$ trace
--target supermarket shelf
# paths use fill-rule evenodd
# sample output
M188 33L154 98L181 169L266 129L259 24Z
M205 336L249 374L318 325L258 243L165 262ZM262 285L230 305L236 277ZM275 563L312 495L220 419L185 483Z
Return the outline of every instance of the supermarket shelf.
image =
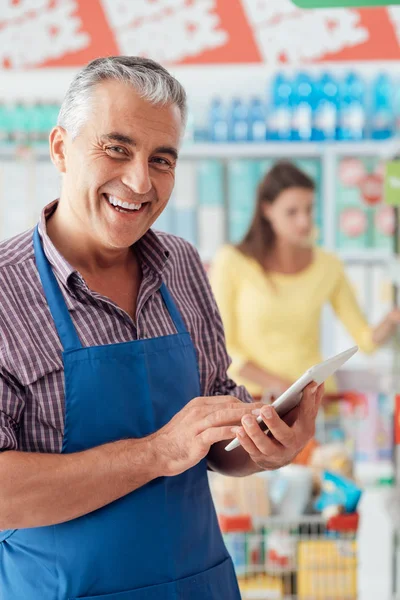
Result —
M245 143L195 143L183 145L180 157L186 159L216 158L223 159L245 158L308 157L320 157L326 154L331 155L355 157L374 156L391 157L399 150L400 140L389 140L385 141L367 141L358 143L346 142L329 143L285 142Z
M264 143L194 143L183 146L180 154L180 158L189 159L214 158L224 159L245 158L268 158L301 156L312 157L320 157L322 149L321 145L312 143L273 143L264 142Z
M252 158L259 159L266 158L321 157L325 155L357 157L378 156L388 158L399 152L400 142L399 138L384 141L342 142L329 143L323 142L318 143L300 142L230 143L184 143L179 157L187 160L196 159L215 158L219 159ZM0 158L13 158L21 153L21 146L14 143L0 143ZM40 158L49 158L49 151L47 142L42 142L31 147L31 155Z
M379 485L384 480L388 480L394 476L394 466L392 461L388 460L380 460L382 461L370 462L356 462L354 468L356 478L362 486L371 486Z
M363 250L337 251L338 256L345 262L352 262L373 263L380 262L389 263L394 260L394 255L386 250L372 249L365 249Z

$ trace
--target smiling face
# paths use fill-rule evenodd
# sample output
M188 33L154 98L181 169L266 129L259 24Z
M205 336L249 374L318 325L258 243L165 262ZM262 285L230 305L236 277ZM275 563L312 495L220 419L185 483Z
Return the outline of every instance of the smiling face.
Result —
M151 104L139 96L131 86L114 80L109 80L97 86L93 91L87 119L74 140L61 126L54 129L50 138L52 159L63 175L62 191L59 208L68 229L79 232L89 244L101 249L119 249L128 248L144 235L164 209L173 190L178 150L183 126L179 108L173 104L162 107Z

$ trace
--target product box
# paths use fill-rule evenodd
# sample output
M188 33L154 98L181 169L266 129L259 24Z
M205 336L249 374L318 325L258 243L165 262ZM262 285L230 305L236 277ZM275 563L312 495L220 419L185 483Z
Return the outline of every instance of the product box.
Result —
M202 260L206 263L212 259L219 248L226 240L225 231L226 231L225 214L224 181L224 176L223 165L219 160L210 159L199 162L197 173L197 191L198 207L197 211L198 221L198 247Z
M156 231L162 231L162 232L174 234L174 217L173 200L171 199L163 211L159 216L155 222L152 228Z
M173 223L174 234L184 238L194 245L197 245L197 216L196 211L197 197L196 174L196 166L194 162L190 161L181 161L176 170L176 177L174 191L170 200L173 210Z
M355 450L354 457L357 462L375 462L381 460L390 460L393 455L393 428L394 400L391 395L370 393L363 395L363 402L358 408L358 415L357 424L354 431L355 437Z
M33 226L37 220L37 214L35 210L33 197L35 184L35 165L34 161L17 160L13 161L0 161L0 183L1 187L0 192L4 198L0 208L0 239L7 239Z
M357 546L355 541L346 540L326 539L321 540L300 541L298 545L298 599L329 600L336 598L345 598L352 599L357 597Z
M339 161L337 166L336 191L337 221L337 247L341 250L360 250L370 248L387 249L389 253L393 245L394 221L393 209L384 204L383 165L379 159L372 157L360 158L345 158Z
M249 227L255 209L257 188L259 180L259 166L256 160L234 160L229 162L228 167L228 217L229 239L231 243L237 243L242 240Z
M60 174L51 161L38 161L35 162L31 176L34 183L33 187L32 209L33 209L35 221L39 220L42 210L46 205L60 196L61 184Z
M373 247L377 249L386 250L390 253L394 252L395 215L393 207L381 203L374 211L373 215L372 234L372 239Z

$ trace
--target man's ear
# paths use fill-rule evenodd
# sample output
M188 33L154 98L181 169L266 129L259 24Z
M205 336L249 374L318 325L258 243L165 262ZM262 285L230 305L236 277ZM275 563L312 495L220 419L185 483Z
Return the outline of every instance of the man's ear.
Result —
M50 156L53 163L61 174L66 172L66 159L65 155L66 147L66 133L65 129L59 126L57 126L52 129L49 136Z

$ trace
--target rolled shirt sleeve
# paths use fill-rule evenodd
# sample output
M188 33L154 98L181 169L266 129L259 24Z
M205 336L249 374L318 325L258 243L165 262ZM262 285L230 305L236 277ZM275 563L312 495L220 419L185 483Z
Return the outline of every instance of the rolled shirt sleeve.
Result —
M22 391L12 377L8 374L0 367L0 451L11 450L18 450L18 438L20 423L25 404L23 397Z

